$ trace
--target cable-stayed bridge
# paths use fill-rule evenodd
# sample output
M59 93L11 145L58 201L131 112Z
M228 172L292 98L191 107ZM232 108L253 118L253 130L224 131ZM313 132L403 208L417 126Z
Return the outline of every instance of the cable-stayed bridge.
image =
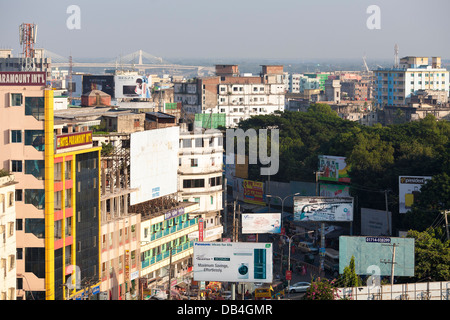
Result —
M213 74L215 70L215 67L203 66L195 66L174 64L160 57L157 57L145 52L142 49L106 62L80 62L72 59L72 68L97 68L123 70L131 70L144 71L150 69L161 69L175 71L185 70L188 71L197 71L198 74ZM70 68L69 57L64 57L46 49L43 56L51 58L51 67L57 67Z

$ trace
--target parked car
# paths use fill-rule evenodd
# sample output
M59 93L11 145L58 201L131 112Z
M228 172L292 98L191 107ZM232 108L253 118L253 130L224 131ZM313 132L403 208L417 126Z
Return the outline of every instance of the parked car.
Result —
M291 293L304 292L306 292L309 287L310 287L310 283L306 282L298 282L288 287L288 291Z
M303 242L299 242L298 246L299 250L305 253L310 253L317 254L318 252L318 248L314 247L313 243L304 241Z

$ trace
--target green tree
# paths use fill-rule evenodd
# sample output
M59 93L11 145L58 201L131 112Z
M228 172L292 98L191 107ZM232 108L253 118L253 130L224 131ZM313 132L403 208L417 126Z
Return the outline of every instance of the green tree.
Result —
M362 285L362 281L360 277L356 274L355 264L355 260L354 256L352 256L348 266L345 267L342 274L339 277L336 283L341 287L358 287Z
M427 230L422 232L411 230L408 232L407 236L415 239L415 274L414 278L418 281L426 279L430 281L450 281L450 252L449 241L444 242L439 239L444 237L442 233L432 228L428 228Z
M102 145L101 156L103 156L103 157L111 155L114 150L114 147L110 142L108 143L107 144L102 142Z

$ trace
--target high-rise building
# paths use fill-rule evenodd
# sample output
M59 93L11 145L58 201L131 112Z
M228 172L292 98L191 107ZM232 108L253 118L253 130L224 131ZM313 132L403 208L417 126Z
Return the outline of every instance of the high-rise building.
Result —
M5 170L0 171L0 300L16 300L16 289L22 289L22 284L20 280L18 284L20 288L16 288L16 260L22 257L22 251L16 251L16 228L22 228L22 225L16 225L15 198L16 197L14 175L7 174Z
M401 59L398 68L380 68L374 71L374 98L373 103L375 107L381 108L387 105L392 106L400 106L406 104L405 99L411 97L411 94L419 90L424 90L445 91L448 97L449 91L449 71L441 67L441 57L432 57L430 65L428 57L416 57L408 56Z
M0 72L0 126L9 134L0 143L0 163L16 177L16 209L17 221L24 226L22 230L17 230L17 250L24 254L17 261L17 277L23 279L23 290L18 290L17 295L19 299L51 300L65 299L79 295L87 288L94 294L98 292L100 268L100 147L92 147L92 132L79 129L72 133L68 127L54 128L54 112L53 90L46 88L46 72Z
M210 130L201 129L189 131L182 128L180 134L179 164L178 175L178 187L182 201L199 203L200 209L195 213L205 220L205 241L215 241L222 238L223 228L221 222L221 212L223 208L222 202L223 190L222 178L223 172L223 136L221 132L217 130Z

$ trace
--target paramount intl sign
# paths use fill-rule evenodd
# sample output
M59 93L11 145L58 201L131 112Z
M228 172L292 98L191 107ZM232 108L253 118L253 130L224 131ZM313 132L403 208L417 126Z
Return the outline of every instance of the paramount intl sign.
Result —
M0 86L8 86L6 85L12 86L16 85L37 86L46 86L46 72L0 72Z

